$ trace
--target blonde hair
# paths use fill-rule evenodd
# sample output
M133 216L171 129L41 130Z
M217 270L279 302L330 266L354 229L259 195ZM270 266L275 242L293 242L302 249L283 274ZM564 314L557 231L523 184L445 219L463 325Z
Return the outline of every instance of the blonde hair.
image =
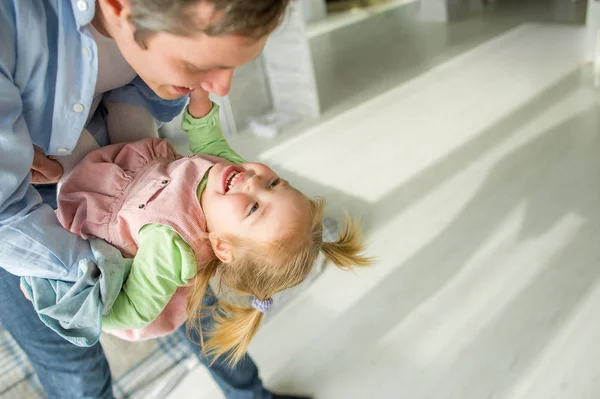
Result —
M242 359L251 340L258 330L263 320L263 313L253 307L242 307L220 300L215 306L215 325L207 334L209 338L205 341L201 330L200 317L204 317L202 300L209 286L209 281L216 272L222 283L236 292L256 298L262 301L269 299L276 293L299 284L307 278L318 255L322 252L327 260L339 267L366 266L372 264L372 259L362 255L364 244L360 236L358 224L346 214L345 226L338 240L331 242L323 242L323 216L325 203L323 199L310 200L311 218L311 229L305 240L292 239L298 233L292 232L288 236L269 244L267 248L249 249L240 259L236 258L231 264L225 264L215 258L200 268L187 297L187 311L189 316L188 329L193 328L197 330L205 354L215 359L225 355L225 359L232 367Z

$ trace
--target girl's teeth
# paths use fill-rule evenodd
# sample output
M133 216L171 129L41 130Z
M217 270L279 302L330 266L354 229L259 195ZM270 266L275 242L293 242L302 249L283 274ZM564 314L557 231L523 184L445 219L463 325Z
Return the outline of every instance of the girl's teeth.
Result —
M227 182L228 180L227 188L228 192L234 185L234 183L239 173L235 171L232 171L228 176Z

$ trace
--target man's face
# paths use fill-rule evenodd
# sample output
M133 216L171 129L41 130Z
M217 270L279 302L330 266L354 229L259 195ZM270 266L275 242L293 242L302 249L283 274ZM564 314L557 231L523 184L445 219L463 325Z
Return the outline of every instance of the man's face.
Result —
M128 19L129 13L128 2L123 2L123 8L108 21L112 24L112 35L127 62L156 94L165 99L176 99L188 94L190 89L201 88L218 96L225 96L229 91L234 69L249 62L259 56L265 45L268 36L257 39L233 35L225 35L212 37L202 33L198 33L192 36L180 36L162 32L153 35L145 40L145 49L133 39L135 29ZM205 2L199 2L189 10L196 14L198 20L209 21L220 16L212 13L212 5Z

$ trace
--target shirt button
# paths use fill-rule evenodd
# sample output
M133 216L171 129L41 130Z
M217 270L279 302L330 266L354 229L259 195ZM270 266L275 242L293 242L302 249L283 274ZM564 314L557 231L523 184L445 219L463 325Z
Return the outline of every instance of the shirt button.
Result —
M68 149L64 147L60 147L59 149L58 147L56 151L59 153L67 153L68 151Z
M88 9L88 5L86 1L82 0L78 0L80 1L77 1L77 8L81 11L86 11Z
M82 53L84 57L88 57L90 54L90 53L87 47L82 47Z
M75 104L73 107L73 111L79 113L83 112L84 108L85 107L81 104Z

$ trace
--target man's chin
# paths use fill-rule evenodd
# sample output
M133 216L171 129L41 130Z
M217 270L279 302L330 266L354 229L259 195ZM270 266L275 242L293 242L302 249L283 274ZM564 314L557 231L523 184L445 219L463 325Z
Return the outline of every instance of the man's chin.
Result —
M171 90L169 90L169 86L149 86L154 92L156 95L165 100L175 100L183 97L182 95Z
M156 94L164 100L176 100L181 98L184 97L184 96L177 94L164 90Z

